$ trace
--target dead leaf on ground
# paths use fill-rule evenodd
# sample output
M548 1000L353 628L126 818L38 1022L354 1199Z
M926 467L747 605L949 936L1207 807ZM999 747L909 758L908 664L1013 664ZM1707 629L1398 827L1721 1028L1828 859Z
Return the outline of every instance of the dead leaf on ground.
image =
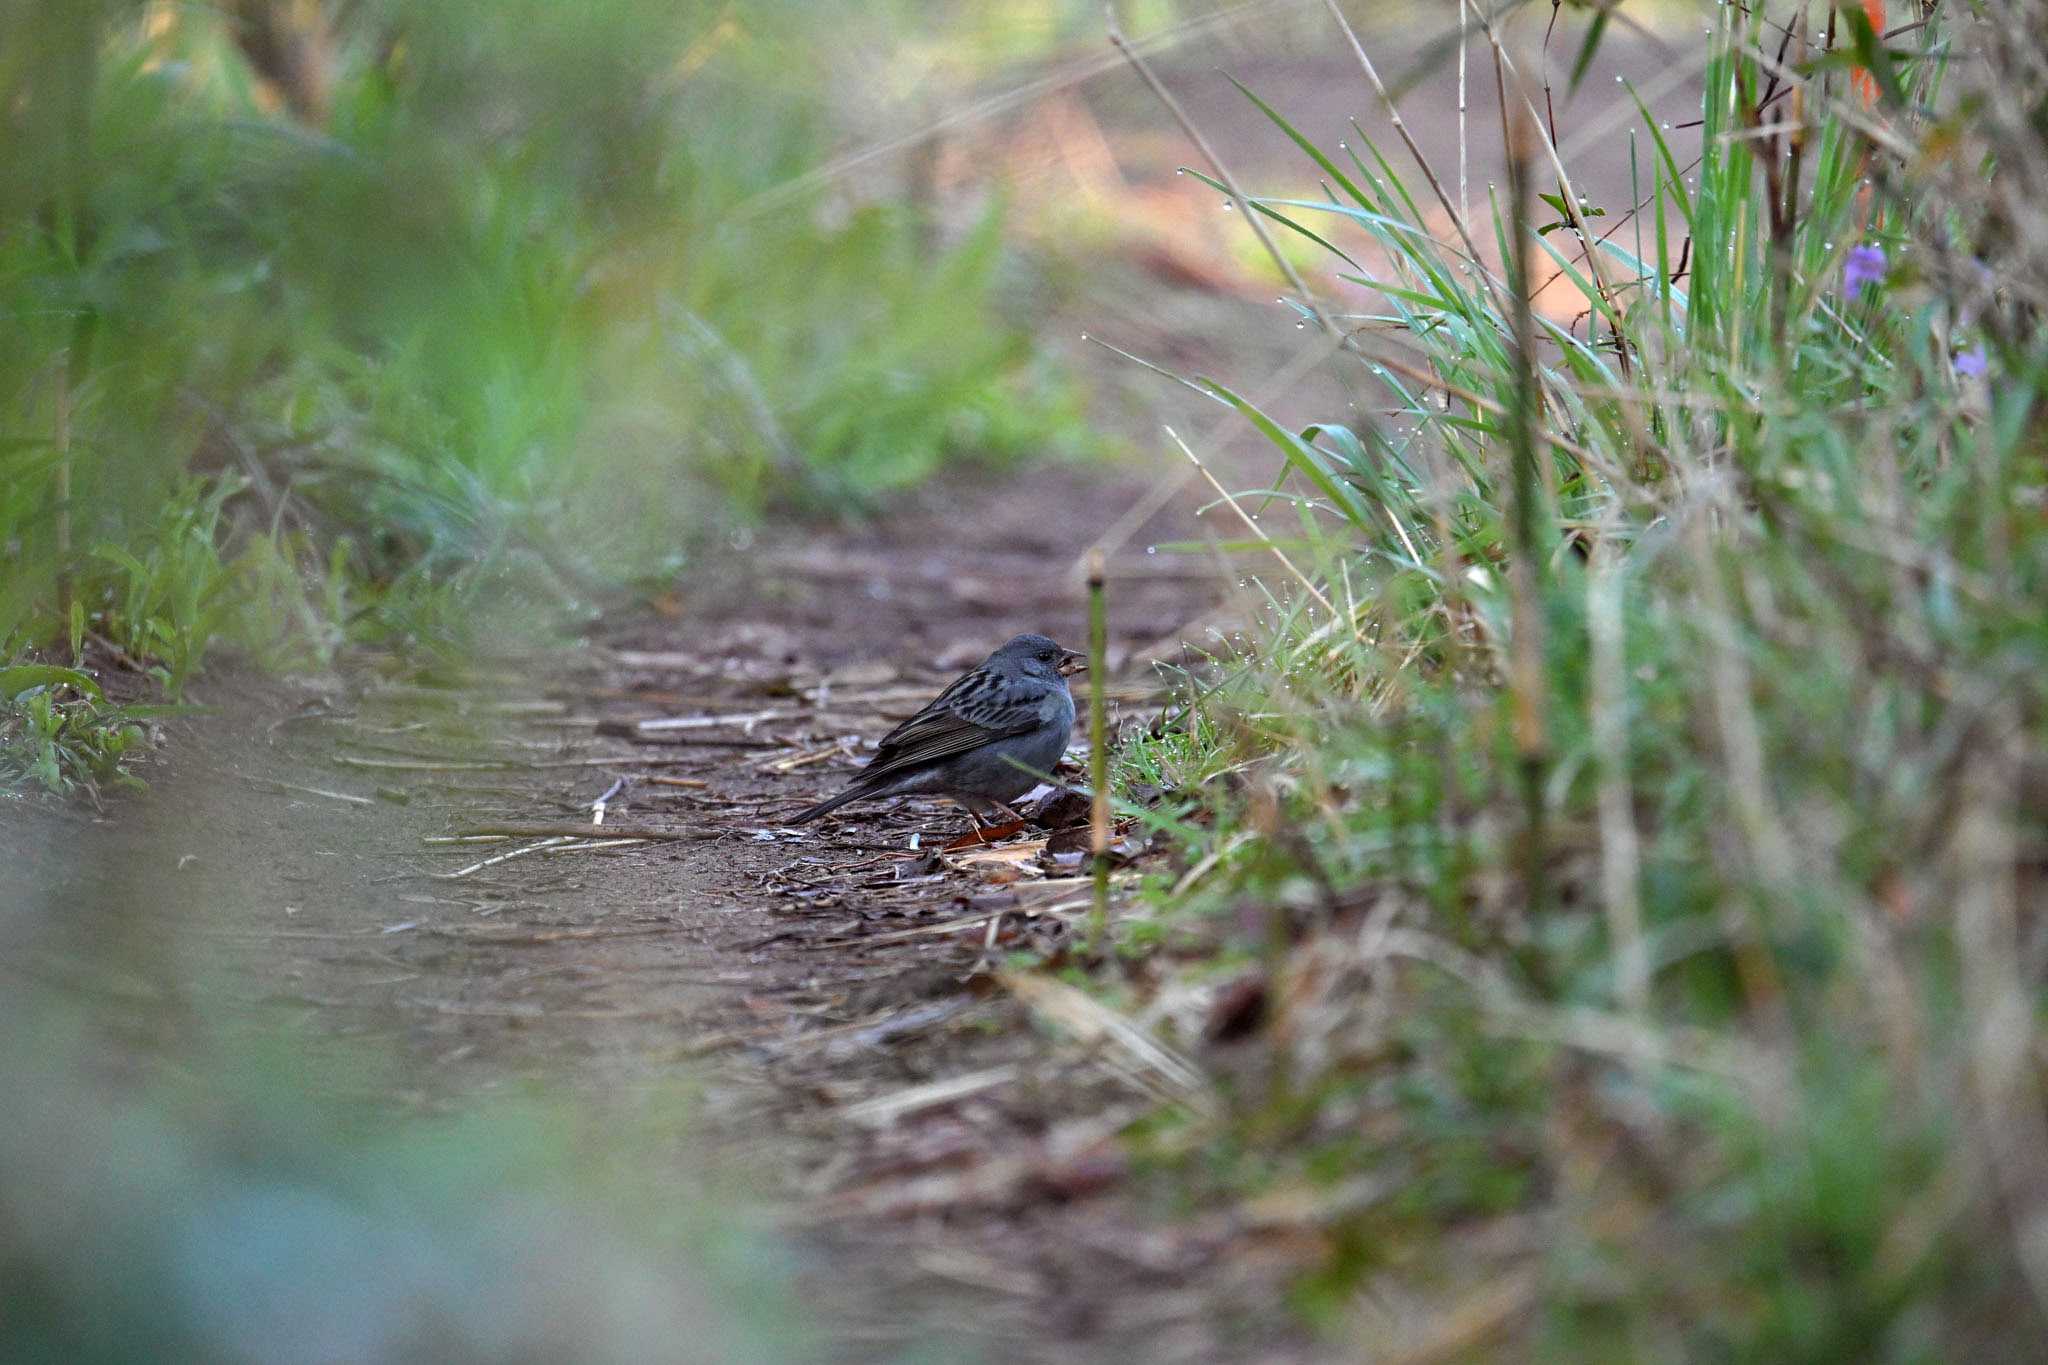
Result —
M1091 803L1088 797L1074 791L1053 791L1032 811L1029 818L1032 823L1043 829L1058 830L1078 825L1085 826L1091 815Z
M985 847L961 854L953 860L956 866L977 869L992 865L1022 866L1035 860L1045 848L1047 842L1043 837L1005 845Z
M950 852L984 846L1009 837L1022 831L1026 825L1026 821L1018 820L995 826L984 826L957 837L941 847L941 852Z

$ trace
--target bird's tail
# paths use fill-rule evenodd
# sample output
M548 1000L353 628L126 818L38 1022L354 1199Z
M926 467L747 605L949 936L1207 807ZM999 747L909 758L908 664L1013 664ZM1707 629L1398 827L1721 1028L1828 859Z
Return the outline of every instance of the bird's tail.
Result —
M828 813L844 805L863 798L871 793L858 783L836 795L801 812L787 820L788 824L801 824Z

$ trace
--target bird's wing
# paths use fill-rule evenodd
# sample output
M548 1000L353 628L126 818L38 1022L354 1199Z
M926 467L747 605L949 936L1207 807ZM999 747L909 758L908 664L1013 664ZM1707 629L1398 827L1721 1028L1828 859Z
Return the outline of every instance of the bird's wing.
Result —
M1005 682L978 671L961 678L925 708L892 730L881 741L874 759L861 775L864 782L886 777L979 748L997 740L1030 732L1044 722L1040 709L1047 690L1041 685Z
M956 703L975 704L991 694L997 682L984 670L977 668L958 677L914 715L892 728L878 743L878 753L886 753L892 746L937 717L953 713Z

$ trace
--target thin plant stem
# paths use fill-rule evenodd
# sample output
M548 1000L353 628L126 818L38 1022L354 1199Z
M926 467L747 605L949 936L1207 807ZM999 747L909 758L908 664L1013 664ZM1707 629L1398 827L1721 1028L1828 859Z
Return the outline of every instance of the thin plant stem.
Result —
M1458 0L1459 8L1457 76L1458 182L1458 206L1460 216L1470 221L1469 188L1468 101L1468 60L1470 0Z
M1090 550L1086 565L1089 609L1089 711L1093 912L1090 935L1093 946L1106 943L1109 923L1110 862L1109 857L1110 823L1106 711L1107 639L1106 614L1106 561L1101 549Z
M1281 564L1334 620L1342 619L1331 600L1242 507L1238 499L1223 486L1171 427L1166 427L1166 433L1224 501L1230 506L1254 537L1262 541ZM1352 631L1361 644L1367 643L1353 622Z
M1383 106L1391 124L1423 175L1438 203L1450 217L1468 258L1475 262L1482 259L1470 232L1467 217L1450 199L1433 167L1412 136L1394 100L1354 29L1334 0L1325 0L1326 7L1345 38L1354 56ZM1482 270L1478 276L1483 286L1492 292L1492 282ZM1461 150L1463 145L1461 121Z
M1587 581L1587 621L1590 652L1589 709L1598 774L1597 807L1601 844L1602 894L1614 964L1616 992L1628 1014L1640 1019L1647 1014L1649 969L1640 904L1640 856L1629 767L1627 702L1629 694L1622 600L1621 547L1612 535L1601 535Z
M60 356L56 367L53 436L57 459L54 474L56 566L59 617L70 631L75 606L72 555L73 546L72 501L72 394L70 357L68 353Z
M1238 209L1264 249L1314 319L1319 329L1341 336L1343 331L1326 315L1319 300L1287 257L1283 254L1214 147L1188 115L1176 97L1163 84L1139 50L1125 37L1113 1L1105 4L1106 27L1111 44L1121 53L1190 139L1231 196L1231 203Z
M1512 634L1509 666L1514 738L1521 780L1524 824L1522 853L1526 895L1531 915L1539 914L1547 901L1544 790L1548 762L1547 689L1544 666L1544 614L1546 563L1538 531L1539 504L1536 429L1540 420L1542 399L1535 352L1536 330L1528 288L1532 272L1532 168L1535 152L1535 112L1525 99L1512 112L1502 109L1509 126L1508 165L1512 221L1511 282L1515 403L1510 418L1513 552L1508 566L1512 604Z

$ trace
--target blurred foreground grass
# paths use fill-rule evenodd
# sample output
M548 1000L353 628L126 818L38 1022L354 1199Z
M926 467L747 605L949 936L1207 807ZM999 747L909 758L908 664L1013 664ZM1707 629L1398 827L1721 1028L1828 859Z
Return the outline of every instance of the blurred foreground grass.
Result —
M675 572L733 526L772 510L839 515L869 507L955 457L995 460L1088 447L1072 389L1034 358L1027 333L1009 318L998 207L948 242L900 187L867 177L849 189L799 181L841 136L847 50L891 18L855 5L506 0L195 6L141 0L7 1L0 64L0 484L0 664L33 651L66 663L95 641L152 669L174 695L221 641L276 667L318 667L345 641L449 642L487 620L494 636L539 634L610 587ZM22 749L19 707L2 697L8 749Z
M216 1029L195 1045L191 1018L155 1017L135 1002L81 1004L33 990L14 997L0 1047L0 1082L11 1096L0 1142L0 1352L9 1362L258 1361L786 1361L810 1356L809 1327L787 1301L794 1264L763 1229L745 1222L692 1161L690 1181L649 1169L650 1153L674 1152L691 1113L685 1090L639 1097L633 1114L599 1113L535 1089L436 1115L404 1114L362 1097L407 1091L373 1047L332 1044L312 1056L246 1028ZM175 1057L125 1031L180 1038Z
M1266 558L1261 632L1186 684L1181 723L1124 751L1125 779L1179 796L1128 812L1167 834L1183 856L1146 911L1121 925L1118 992L1189 1045L1206 1039L1229 1103L1223 1121L1166 1109L1145 1136L1176 1201L1280 1208L1320 1252L1300 1299L1386 1359L1892 1361L2048 1359L2048 611L2048 218L2036 189L2048 156L2048 41L2039 5L1999 1L1877 33L1861 8L1703 6L1690 53L1705 91L1696 127L1586 120L1566 77L1605 21L1562 25L1541 69L1530 15L1505 24L1507 111L1486 107L1473 135L1507 139L1523 177L1460 209L1451 167L1420 173L1399 142L1319 146L1286 122L1287 91L1253 91L1323 176L1326 199L1236 201L1329 254L1293 302L1383 418L1285 423L1210 385L1271 441L1281 476L1211 508L1237 552ZM1592 203L1570 180L1597 158L1627 167L1637 203ZM1474 59L1490 87L1498 69L1474 20Z

